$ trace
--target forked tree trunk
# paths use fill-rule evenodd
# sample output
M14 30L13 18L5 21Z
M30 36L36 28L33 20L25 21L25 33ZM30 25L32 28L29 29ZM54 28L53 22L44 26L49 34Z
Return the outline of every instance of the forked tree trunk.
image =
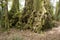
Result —
M49 21L49 20L46 20L49 14L49 13L47 13L47 10L45 9L45 6L44 7L45 4L43 0L28 0L29 1L25 0L25 2L26 4L25 4L25 9L24 10L23 16L22 16L23 18L22 18L22 23L26 25L23 27L34 30L35 32L39 32L42 29L43 26L45 26L45 21ZM48 15L47 14L48 14Z

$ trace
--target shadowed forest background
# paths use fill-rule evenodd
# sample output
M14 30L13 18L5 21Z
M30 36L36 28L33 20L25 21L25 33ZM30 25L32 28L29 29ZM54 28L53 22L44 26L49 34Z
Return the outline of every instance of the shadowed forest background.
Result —
M58 23L60 26L60 0L56 1L58 0L0 0L0 30L2 31L3 30L9 32L10 29L19 29L20 31L23 30L24 31L28 30L35 33L39 33L50 30L53 28L58 26ZM18 38L15 40L19 40L19 38ZM4 38L4 40L5 40L5 39ZM8 40L8 39L7 38L7 40ZM28 40L28 39L27 38L27 40ZM39 40L39 39L38 38L38 40Z

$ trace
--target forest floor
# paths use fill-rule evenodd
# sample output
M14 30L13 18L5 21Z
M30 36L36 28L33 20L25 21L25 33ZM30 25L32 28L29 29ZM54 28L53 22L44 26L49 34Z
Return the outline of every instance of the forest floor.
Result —
M8 31L2 32L0 32L0 40L60 40L60 23L56 24L59 26L53 28L48 31L41 33L40 34L32 32L28 30L25 31L21 30L21 31L17 29L10 29L10 31L6 32Z

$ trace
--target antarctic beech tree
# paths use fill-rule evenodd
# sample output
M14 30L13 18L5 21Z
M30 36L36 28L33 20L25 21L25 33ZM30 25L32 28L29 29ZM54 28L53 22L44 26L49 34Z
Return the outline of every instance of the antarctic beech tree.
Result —
M3 0L2 3L3 7L2 8L3 18L2 18L3 20L2 25L3 23L2 27L8 28L9 26L8 14L8 0Z
M25 0L25 7L22 15L22 18L21 18L22 22L24 24L24 28L28 28L28 29L31 29L34 30L35 32L39 32L41 29L44 29L46 27L46 25L49 25L45 23L50 23L51 21L50 21L49 17L48 17L50 14L49 14L50 12L46 9L46 5L48 6L48 4L46 4L48 1L47 2L45 0ZM49 22L46 22L46 21L49 21ZM43 28L43 27L45 27ZM49 9L49 8L48 8ZM49 20L48 19L49 19ZM50 25L50 24L49 24ZM48 26L47 26L48 27Z
M56 15L56 20L59 21L60 19L60 0L59 1L58 3L57 1L56 8L56 12L55 17Z

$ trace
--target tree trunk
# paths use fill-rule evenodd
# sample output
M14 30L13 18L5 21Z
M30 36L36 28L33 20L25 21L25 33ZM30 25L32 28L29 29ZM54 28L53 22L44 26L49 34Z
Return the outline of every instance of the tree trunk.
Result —
M0 8L1 6L0 11L0 28L1 26L2 21L1 23L2 17L2 0L0 0Z
M8 15L8 0L3 0L3 3L4 5L2 9L3 11L3 16L4 14L3 19L4 20L5 20L3 24L5 24L4 27L7 28L9 27Z
M18 12L19 10L19 0L13 0L12 6L10 12L14 13L13 14Z
M60 19L60 0L59 1L58 3L57 1L56 8L56 20L59 21Z
M25 27L23 28L28 28L29 27L30 29L30 25L28 23L30 16L33 11L33 0L25 0L25 6L22 16L21 20Z
M13 0L12 6L10 11L9 12L9 19L10 27L14 26L14 28L19 19L17 16L14 16L18 13L19 9L19 0Z
M49 15L48 10L44 7L46 6L44 6L46 1L40 0L27 0L29 1L25 0L25 4L26 2L24 12L22 18L23 16L22 21L22 23L26 24L24 26L24 27L30 29L34 30L36 32L40 32L40 31L44 25L46 27L45 23L46 23L46 21L51 21L47 19L49 18L48 15ZM51 23L49 22L47 22L47 23ZM49 24L49 25L50 25L51 24Z

